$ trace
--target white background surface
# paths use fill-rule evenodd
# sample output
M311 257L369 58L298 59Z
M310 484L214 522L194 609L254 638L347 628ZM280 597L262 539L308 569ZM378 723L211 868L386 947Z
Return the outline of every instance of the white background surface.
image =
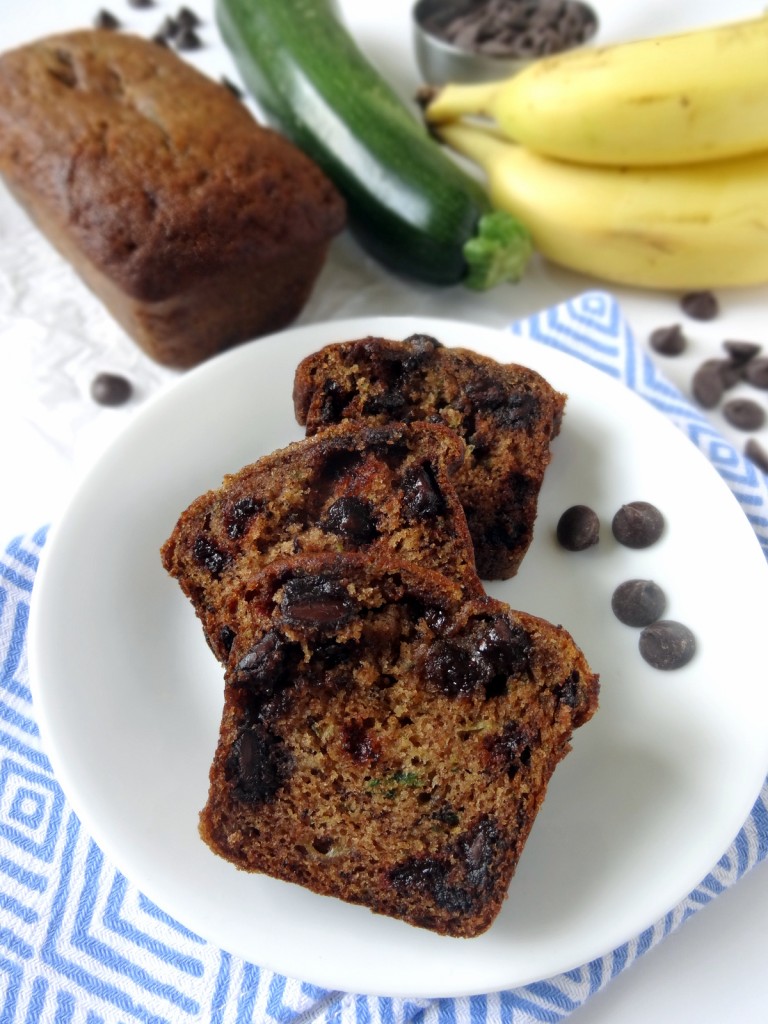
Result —
M0 471L4 482L0 513L0 540L55 519L81 474L138 409L147 395L176 376L151 364L116 327L0 188ZM768 942L768 869L762 866L699 913L571 1018L580 1024L674 1022L763 1024L768 1018L768 998L763 981ZM523 284L478 296L458 288L439 291L396 279L375 266L346 235L338 240L300 323L362 315L425 314L499 326L588 288L606 285L537 264ZM655 326L680 321L691 343L686 357L662 362L662 369L687 392L692 371L704 357L718 355L724 338L742 338L768 343L765 311L768 288L720 293L722 314L706 325L683 318L677 296L613 289L639 340L644 341ZM391 0L385 5L358 0L342 0L341 9L360 44L406 99L420 81L411 52L407 0ZM763 3L742 1L668 4L656 1L627 4L596 3L602 21L601 42L762 13ZM56 30L87 26L100 5L82 0L40 0L24 5L2 0L4 47ZM128 374L138 387L135 399L123 409L102 410L91 403L87 391L91 378L103 368ZM210 0L197 0L193 8L206 19L201 32L206 48L189 58L204 70L237 79L211 20ZM123 0L109 5L127 27L148 35L179 5L160 0L152 10L134 10ZM712 420L741 447L745 438L728 431L717 412ZM758 437L767 446L768 431Z

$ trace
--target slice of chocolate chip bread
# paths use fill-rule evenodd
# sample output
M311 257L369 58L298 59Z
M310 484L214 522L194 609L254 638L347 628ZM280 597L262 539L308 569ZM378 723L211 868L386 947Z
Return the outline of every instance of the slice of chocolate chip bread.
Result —
M379 425L393 420L442 422L457 431L468 444L467 456L454 481L465 511L474 545L478 574L485 579L504 579L514 575L532 539L540 487L551 456L550 443L559 431L566 397L552 388L543 377L531 369L513 364L503 364L464 349L444 347L431 337L416 334L402 342L373 337L330 345L303 360L295 372L294 402L297 419L311 435L333 423L356 419Z
M245 870L262 872L450 936L473 937L488 928L497 915L555 766L567 754L573 729L590 719L597 706L598 681L567 631L484 595L467 599L458 583L415 564L358 555L300 555L274 562L243 590L228 668L220 738L211 769L209 798L200 818L201 836L213 851Z
M221 487L200 496L183 512L161 552L165 569L176 578L201 619L207 640L219 660L225 660L234 636L233 615L240 587L273 559L303 551L326 550L335 552L385 549L391 554L425 563L459 580L468 594L482 592L464 512L451 482L451 474L463 461L465 444L444 425L396 424L378 428L355 423L342 425L268 455L225 478Z

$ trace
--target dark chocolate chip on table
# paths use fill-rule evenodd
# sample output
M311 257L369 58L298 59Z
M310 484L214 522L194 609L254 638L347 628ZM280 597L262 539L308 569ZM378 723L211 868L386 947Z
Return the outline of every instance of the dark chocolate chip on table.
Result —
M93 380L90 387L90 393L93 400L100 405L109 406L118 406L128 401L132 394L133 389L131 383L124 377L115 373L101 372Z
M727 422L738 429L748 431L758 430L764 425L766 418L766 413L761 405L749 398L734 398L723 405L722 412Z
M614 516L612 522L612 531L616 540L623 545L635 549L645 548L656 542L662 534L664 527L664 517L657 507L647 501L634 501L621 506Z
M709 290L698 290L685 293L681 299L681 307L686 314L693 319L705 321L713 319L719 314L719 303L713 292Z
M714 359L706 361L698 368L693 377L691 386L693 396L697 403L704 408L711 409L718 405L726 388L726 384L723 376L722 365L724 361Z
M584 550L598 543L599 539L599 519L596 513L588 506L581 504L577 504L565 510L559 519L556 530L557 539L560 545L567 550L574 551Z
M672 670L683 667L691 660L696 651L696 639L691 630L682 623L672 620L659 620L644 628L639 639L639 648L641 655L648 664L660 670Z
M740 340L724 340L723 347L728 354L732 363L738 366L743 366L760 353L761 347L758 343Z
M177 12L176 17L176 22L180 28L198 28L202 24L202 20L193 10L185 6L181 6Z
M97 13L94 19L94 26L98 29L115 30L120 28L121 24L118 18L111 12L105 9L100 9Z
M660 354L672 356L681 354L685 349L687 342L679 323L654 329L649 338L649 343L652 349Z
M637 627L647 626L660 619L666 608L667 603L664 591L653 580L633 579L624 582L617 587L612 596L611 607L617 618L626 625Z
M750 360L744 370L743 378L753 386L760 389L768 389L768 357L761 356Z
M751 461L763 472L768 474L768 452L755 438L750 438L745 445L745 455Z
M175 35L173 40L177 49L181 51L190 51L198 49L202 47L202 41L194 28L182 26Z
M128 0L129 6L139 9L149 8L155 6L155 0Z

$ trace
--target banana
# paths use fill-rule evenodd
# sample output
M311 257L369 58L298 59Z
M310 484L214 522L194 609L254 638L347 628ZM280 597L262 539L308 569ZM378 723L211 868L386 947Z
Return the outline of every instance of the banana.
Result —
M499 136L495 131L456 122L439 127L435 134L457 152L478 164L487 174L489 195L497 208L509 210L526 225L539 252L554 263L611 282L640 287L675 290L727 287L768 282L768 151L731 160L676 167L619 169L575 164L542 157Z
M768 149L768 15L704 29L599 48L587 48L535 61L522 72L506 80L475 85L449 84L440 89L423 91L424 117L434 126L470 115L490 116L505 136L543 155L590 164L649 166L717 160Z

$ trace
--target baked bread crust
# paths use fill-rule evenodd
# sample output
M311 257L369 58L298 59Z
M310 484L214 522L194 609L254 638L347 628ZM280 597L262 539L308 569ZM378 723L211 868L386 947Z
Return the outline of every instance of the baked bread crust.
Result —
M573 729L587 721L597 706L598 681L567 631L483 595L467 599L459 584L429 569L383 557L317 554L275 561L243 590L237 636L230 654L219 743L211 769L209 798L200 818L201 836L213 851L244 870L261 872L449 936L472 937L486 930L497 916L555 766L568 752Z
M330 241L345 225L344 201L319 168L287 140L259 124L228 88L206 77L169 49L127 33L95 29L51 36L0 55L0 170L13 194L124 328L153 359L172 367L188 367L236 343L282 328L299 314L324 262Z
M372 337L332 344L304 359L296 370L293 395L296 418L311 435L333 423L356 420L378 425L395 420L441 422L459 433L467 444L467 457L455 477L456 488L467 515L479 575L485 579L505 579L515 574L532 540L540 490L551 456L550 443L560 430L566 396L556 391L540 374L524 366L501 363L465 349L444 347L430 336L416 335L401 341Z
M236 606L243 586L272 560L305 551L387 551L390 555L427 564L459 581L467 595L483 592L474 565L474 553L464 513L451 480L463 461L465 446L457 435L444 426L421 423L370 427L354 423L335 427L269 454L225 478L221 487L200 496L183 512L161 552L163 564L193 604L211 648L219 659L225 661L235 633Z

